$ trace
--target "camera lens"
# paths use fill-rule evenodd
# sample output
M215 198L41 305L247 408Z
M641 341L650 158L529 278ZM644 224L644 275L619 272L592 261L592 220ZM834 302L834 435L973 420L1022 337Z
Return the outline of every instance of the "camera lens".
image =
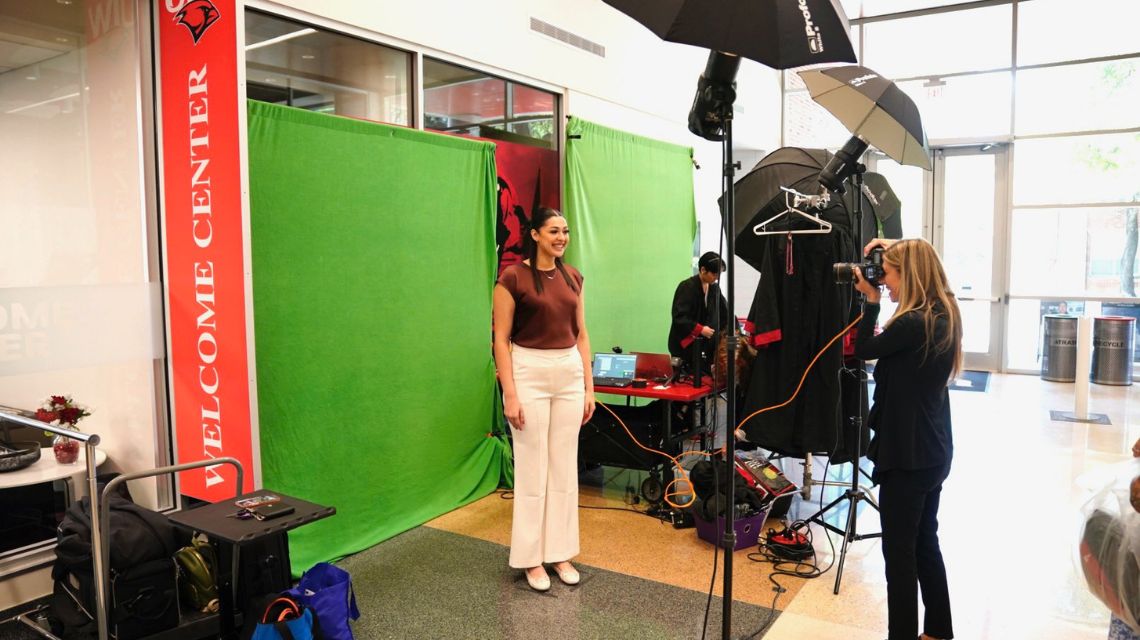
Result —
M853 282L854 277L853 270L857 265L853 263L836 263L832 265L836 284L849 284Z

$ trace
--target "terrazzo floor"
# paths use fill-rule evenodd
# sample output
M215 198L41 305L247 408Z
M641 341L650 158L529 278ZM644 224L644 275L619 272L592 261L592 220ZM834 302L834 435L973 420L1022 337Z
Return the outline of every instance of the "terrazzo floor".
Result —
M1101 640L1107 636L1108 610L1089 594L1075 562L1081 507L1091 495L1089 474L1130 457L1131 446L1140 435L1140 388L1090 385L1090 412L1107 414L1111 425L1051 421L1050 410L1073 411L1073 384L1046 382L1035 376L993 374L985 392L951 391L955 437L955 465L944 489L940 515L940 535L947 566L957 638L969 640ZM885 582L879 540L870 539L851 542L838 595L835 591L835 568L817 580L780 579L790 589L775 602L780 615L763 637L768 640L881 640L886 634ZM642 515L585 509L581 512L582 550L581 563L707 594L712 574L711 548L690 530L674 530ZM506 545L509 538L510 504L494 494L430 522L426 526ZM747 549L736 552L733 591L735 605L771 606L774 593L767 578L769 567L748 561ZM793 518L806 517L845 489L815 486L808 501L798 496L788 515ZM838 555L841 539L812 524L819 565L828 567ZM621 479L598 488L582 487L582 505L624 502L613 497L625 488ZM878 514L864 503L858 515L858 533L878 532ZM849 482L850 464L828 469L828 480ZM795 481L803 480L800 460L784 460L786 473ZM826 520L842 528L846 519L845 507L828 512ZM814 459L813 476L822 478L826 461ZM719 636L719 627L709 627L710 638ZM690 614L703 616L703 604ZM720 594L720 573L713 590Z
M708 602L707 638L720 637L721 601L714 594L721 593L723 557L713 566L713 546L697 538L694 529L678 529L642 513L645 504L630 504L626 488L639 486L637 472L606 470L600 479L584 478L581 494L582 585L570 588L557 582L546 595L529 590L520 572L507 567L511 501L497 492L340 562L353 576L364 617L356 624L356 638L700 638ZM1140 391L1135 387L1091 386L1090 411L1107 415L1109 425L1052 421L1049 410L1073 410L1073 384L1045 382L1034 376L994 374L985 392L951 392L955 429L956 463L943 492L940 535L947 565L957 638L969 640L1101 640L1107 636L1108 610L1089 594L1074 560L1082 508L1095 486L1095 473L1131 457L1130 448L1140 434ZM878 539L851 542L839 591L835 594L835 568L814 581L779 577L787 592L777 594L768 578L771 566L750 561L751 548L734 553L733 637L772 640L881 640L886 634L885 582ZM804 518L844 489L815 486L808 501L798 496L788 515ZM838 553L840 538L812 525L819 565L830 567ZM878 531L877 512L864 504L857 519L860 534ZM0 640L23 640L37 636L9 624L0 626ZM850 464L827 469L827 479L843 483L850 476ZM801 481L801 461L784 460L786 473L794 480ZM842 507L827 514L827 520L842 527L847 515ZM816 459L812 475L823 477L826 463Z

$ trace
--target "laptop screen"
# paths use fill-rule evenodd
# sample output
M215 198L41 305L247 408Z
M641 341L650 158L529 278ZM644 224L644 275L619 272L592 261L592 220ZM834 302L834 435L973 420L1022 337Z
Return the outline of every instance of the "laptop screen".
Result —
M636 369L636 377L640 377L650 379L667 378L671 378L674 373L670 354L648 353L635 352L637 360Z
M592 377L603 377L633 379L636 366L636 356L631 354L594 353Z

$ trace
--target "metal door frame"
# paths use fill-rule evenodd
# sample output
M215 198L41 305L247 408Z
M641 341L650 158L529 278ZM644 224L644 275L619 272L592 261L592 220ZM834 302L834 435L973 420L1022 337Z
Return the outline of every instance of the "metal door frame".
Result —
M990 339L987 352L965 353L964 368L991 371L1005 371L1005 329L1008 317L1008 233L1010 213L1010 182L1009 178L1010 148L1008 144L985 144L967 146L932 148L932 171L927 173L925 193L931 194L924 206L924 232L941 255L945 255L944 233L945 221L945 158L981 155L993 155L995 159L992 253L992 272L989 297L967 296L956 290L960 301L986 300L990 302Z

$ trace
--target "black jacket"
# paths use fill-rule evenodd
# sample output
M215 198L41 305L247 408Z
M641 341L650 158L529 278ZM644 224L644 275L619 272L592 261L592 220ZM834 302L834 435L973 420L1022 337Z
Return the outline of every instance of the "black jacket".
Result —
M699 275L695 275L679 283L676 289L672 306L672 321L668 341L669 353L674 356L684 357L685 351L691 344L693 338L700 333L696 329L697 325L708 326L719 332L722 327L729 326L729 315L727 302L716 283L709 284L707 296L705 295Z
M952 352L937 353L934 348L925 349L926 339L922 315L915 310L897 318L877 336L873 333L881 306L867 303L858 330L855 346L855 356L862 359L878 359L874 371L875 384L874 401L869 417L869 425L875 432L867 457L875 462L875 473L896 469L915 470L950 464L953 454L951 415L948 388L949 376L954 364ZM935 322L934 343L950 329L944 317Z

